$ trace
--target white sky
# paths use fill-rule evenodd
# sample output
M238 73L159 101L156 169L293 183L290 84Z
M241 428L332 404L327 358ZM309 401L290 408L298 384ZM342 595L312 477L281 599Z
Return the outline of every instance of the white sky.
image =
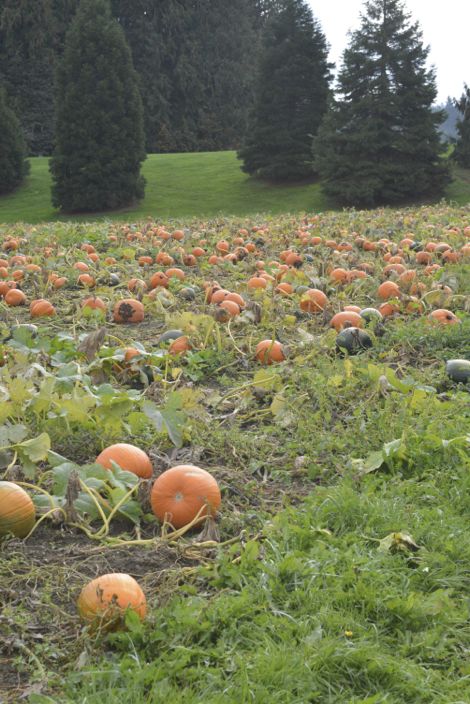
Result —
M430 46L429 65L435 65L438 91L437 102L445 102L447 96L458 97L462 94L464 81L470 85L470 43L469 39L470 21L470 0L447 0L443 3L436 0L405 0L405 9L411 14L413 21L417 20L423 33L423 43ZM330 47L330 60L334 62L337 70L341 62L342 53L348 43L347 31L360 28L359 15L364 6L363 0L309 0L314 15L321 25Z

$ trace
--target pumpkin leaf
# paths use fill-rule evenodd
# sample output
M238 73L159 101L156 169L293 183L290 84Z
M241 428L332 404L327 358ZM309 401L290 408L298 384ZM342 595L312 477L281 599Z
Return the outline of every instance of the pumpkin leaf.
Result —
M282 381L279 374L268 369L262 368L256 372L253 378L254 386L269 391L275 390L279 390L282 385Z
M379 541L379 545L378 550L385 553L389 552L393 553L400 552L417 552L420 548L409 533L402 532L394 532Z

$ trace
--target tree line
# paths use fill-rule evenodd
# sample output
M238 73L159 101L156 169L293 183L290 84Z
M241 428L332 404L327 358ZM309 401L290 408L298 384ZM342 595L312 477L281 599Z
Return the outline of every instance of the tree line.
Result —
M411 21L402 0L372 0L364 5L359 28L352 33L334 86L327 39L305 0L24 0L0 0L0 193L18 186L27 171L25 136L29 154L50 154L54 205L67 211L115 209L142 197L145 186L139 170L147 152L237 149L243 168L249 175L274 181L293 181L320 176L325 193L344 205L371 206L442 193L450 179L449 162L443 158L438 128L445 116L433 107L437 92L434 70L426 68L427 52L418 23ZM463 96L453 101L460 116L455 158L463 166L470 169L470 90L465 84Z

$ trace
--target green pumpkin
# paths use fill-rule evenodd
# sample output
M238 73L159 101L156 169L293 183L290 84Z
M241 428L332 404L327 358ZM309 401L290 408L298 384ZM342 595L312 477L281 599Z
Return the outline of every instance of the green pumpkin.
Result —
M365 349L372 347L373 344L372 339L366 331L356 327L345 327L338 335L336 339L336 347L342 352L346 351L350 354L353 355Z
M446 361L446 372L449 377L455 382L460 383L468 383L470 380L470 361L463 359L454 359Z

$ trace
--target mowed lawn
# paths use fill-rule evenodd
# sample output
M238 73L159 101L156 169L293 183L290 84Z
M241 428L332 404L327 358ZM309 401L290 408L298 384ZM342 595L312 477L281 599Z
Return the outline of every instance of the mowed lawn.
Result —
M143 218L147 216L168 218L173 217L212 216L222 213L226 215L242 215L255 212L270 212L274 213L325 210L326 203L318 183L279 186L267 184L250 178L242 172L234 151L223 152L149 155L143 166L143 172L147 181L145 199L135 207L115 212L98 215L107 218L126 220ZM51 179L48 170L48 157L31 158L31 171L24 185L11 195L0 197L0 222L11 223L20 221L34 223L57 220L97 219L97 215L89 216L62 216L52 206L50 200Z
M136 206L118 211L96 214L64 216L52 207L50 200L51 181L48 169L48 157L31 158L31 171L24 185L14 193L0 198L0 223L28 222L35 223L59 220L86 220L102 218L116 220L142 219L148 216L166 218L208 217L220 214L241 216L259 212L276 214L288 212L315 212L334 209L322 193L320 182L289 185L274 185L250 178L242 171L234 151L221 152L149 155L143 166L143 172L147 180L145 199ZM460 205L470 202L470 171L456 170L456 179L447 190L446 199Z

